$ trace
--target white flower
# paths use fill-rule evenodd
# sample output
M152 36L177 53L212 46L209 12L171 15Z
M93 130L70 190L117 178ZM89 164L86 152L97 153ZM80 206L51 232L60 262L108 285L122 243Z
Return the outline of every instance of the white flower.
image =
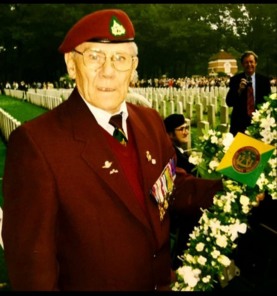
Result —
M224 148L224 152L226 152L228 150L234 139L233 134L228 132L229 133L225 133L223 136L222 145L223 143Z
M211 277L212 276L208 275L204 277L203 276L202 281L205 283L207 283L211 281Z
M188 161L193 164L195 165L199 165L202 161L203 160L202 157L202 153L197 152L193 151L192 151L191 155L189 157Z
M224 205L223 210L225 213L230 213L232 209L230 202L228 202Z
M218 138L216 136L212 136L211 139L211 143L216 144L218 143Z
M185 257L184 257L187 262L194 263L195 262L195 258L191 255L190 254L186 254Z
M218 167L219 163L217 160L213 160L209 163L209 167L212 169L210 170L214 170Z
M225 255L221 255L218 257L218 261L226 267L227 267L231 264L231 260L226 256Z
M203 251L205 245L203 244L205 243L199 242L196 246L196 250L199 252Z
M233 241L238 237L238 233L245 233L247 229L247 225L244 223L239 223L239 221L238 221L234 224L229 226L231 235L231 240Z
M199 280L199 275L201 274L201 270L199 269L193 269L192 267L188 266L184 266L180 268L179 267L178 271L177 271L179 275L183 277L185 283L187 283L189 287L195 287Z
M217 245L223 248L224 248L226 247L228 242L227 237L222 235L218 235L216 239L216 241Z
M212 257L215 259L217 259L220 255L221 254L218 250L214 249L211 253Z
M243 207L244 206L248 206L249 204L249 198L247 196L243 195L241 195L240 200L239 200Z
M197 261L200 265L205 265L207 261L207 259L203 256L202 255L200 256L199 257Z
M272 116L271 118L269 114L266 118L262 118L260 123L260 127L265 129L269 129L270 131L270 129L275 127L276 125L275 120Z

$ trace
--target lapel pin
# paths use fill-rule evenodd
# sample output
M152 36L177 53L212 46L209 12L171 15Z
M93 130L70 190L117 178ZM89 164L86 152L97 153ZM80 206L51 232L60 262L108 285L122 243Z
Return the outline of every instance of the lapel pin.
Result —
M149 163L150 161L153 165L156 164L156 159L152 158L152 157L149 151L147 149L146 153L146 157Z
M149 151L146 151L146 157L149 162L151 161L152 157Z
M103 164L102 168L110 168L112 164L113 163L109 161L105 161L104 166Z

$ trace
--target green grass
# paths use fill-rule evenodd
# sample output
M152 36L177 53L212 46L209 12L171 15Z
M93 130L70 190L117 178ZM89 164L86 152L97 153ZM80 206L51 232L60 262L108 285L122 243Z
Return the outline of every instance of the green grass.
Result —
M47 112L48 110L46 109L24 101L7 96L0 95L0 108L1 108L15 118L22 123L38 116L43 113Z

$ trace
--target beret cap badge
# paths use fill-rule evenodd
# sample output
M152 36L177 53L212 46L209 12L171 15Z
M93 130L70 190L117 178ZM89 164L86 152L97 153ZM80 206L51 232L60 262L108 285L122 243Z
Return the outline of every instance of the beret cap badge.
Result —
M126 34L126 29L124 27L115 16L112 16L110 23L110 31L113 36L122 36Z

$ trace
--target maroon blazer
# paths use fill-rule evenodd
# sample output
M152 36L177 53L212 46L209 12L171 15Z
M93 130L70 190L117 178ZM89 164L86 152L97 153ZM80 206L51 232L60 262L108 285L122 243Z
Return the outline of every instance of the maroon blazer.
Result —
M22 125L13 132L9 139L3 183L4 202L3 209L3 238L7 268L13 290L57 290L118 291L161 290L169 288L170 278L169 213L165 214L164 221L160 221L157 203L149 193L152 187L171 157L175 157L175 151L167 135L161 118L154 109L127 104L129 113L128 126L133 129L139 153L139 159L148 214L148 218L132 196L132 190L125 181L118 162L107 143L107 138L75 88L69 99L54 109L37 118ZM172 196L173 206L186 212L195 207L207 207L211 204L213 194L222 186L221 182L198 179L177 168L176 189ZM110 161L118 173L110 174L110 169L103 168L105 161ZM150 152L152 157L156 159L156 165L146 160L146 151Z

